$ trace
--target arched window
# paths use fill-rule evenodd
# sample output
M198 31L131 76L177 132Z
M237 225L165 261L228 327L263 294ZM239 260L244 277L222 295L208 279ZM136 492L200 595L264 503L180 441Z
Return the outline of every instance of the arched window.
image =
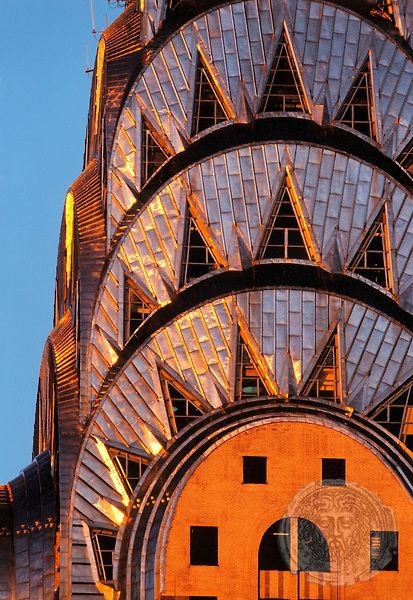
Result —
M300 517L287 517L279 520L272 524L263 535L259 548L258 558L259 580L259 600L269 599L276 600L289 597L292 586L300 586L300 573L317 573L330 571L330 558L328 545L321 531L315 524L308 520ZM292 576L296 578L294 582Z

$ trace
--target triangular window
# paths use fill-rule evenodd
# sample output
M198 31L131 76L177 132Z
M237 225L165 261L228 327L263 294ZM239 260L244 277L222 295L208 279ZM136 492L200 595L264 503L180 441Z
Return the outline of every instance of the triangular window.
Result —
M156 135L153 130L149 125L146 119L142 117L142 137L141 170L141 185L142 187L158 168L167 160L169 156L158 140Z
M203 412L180 390L178 386L173 384L170 380L164 379L163 383L165 402L171 431L173 435L177 434L181 429L198 417L202 416Z
M377 422L390 432L401 440L409 449L413 451L413 387L411 386L396 395L394 399L386 403L386 406L371 416Z
M183 249L182 268L181 285L201 276L206 274L218 266L216 261L203 237L200 232L194 219L189 210L187 211L184 238Z
M286 180L284 180L270 216L265 234L258 255L258 259L284 258L309 260L310 256L303 235L293 197L292 192L287 184Z
M112 455L112 459L118 473L125 488L129 494L132 494L143 474L147 466L147 460L130 454L130 453L120 451Z
M259 372L251 351L247 344L243 340L241 335L239 335L237 347L237 355L235 395L235 400L239 400L252 397L263 396L268 396L268 391Z
M192 123L191 136L196 135L206 129L230 118L212 76L200 54L199 53L196 71Z
M129 279L125 276L124 291L124 343L128 340L145 319L150 315L153 310L153 308L136 289Z
M367 59L364 64L352 86L346 98L337 115L336 120L337 121L359 131L370 138L376 139L376 133L374 113L373 91L369 60Z
M389 261L385 238L385 231L384 214L382 213L378 220L374 223L357 254L350 265L349 270L357 274L361 275L390 290L390 276Z
M413 177L413 138L404 149L398 157L397 160L403 168L404 167Z
M336 402L340 402L341 395L340 390L340 374L339 365L338 342L338 337L337 332L334 332L318 359L310 377L302 392L302 395L311 397L324 399Z
M91 536L92 546L95 558L99 579L106 582L113 582L113 577L114 553L116 541L116 532L99 530L91 530Z
M287 111L302 112L308 112L306 105L305 96L297 68L292 51L286 34L284 30L277 47L271 68L269 74L259 112Z

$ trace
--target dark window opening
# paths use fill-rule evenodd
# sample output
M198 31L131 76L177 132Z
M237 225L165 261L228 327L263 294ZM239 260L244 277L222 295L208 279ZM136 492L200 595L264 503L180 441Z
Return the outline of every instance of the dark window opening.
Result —
M382 215L374 224L367 236L360 250L349 267L350 270L371 280L379 285L388 289L390 288L390 276L389 263L385 241L385 233L384 216Z
M99 577L100 580L108 582L113 581L113 575L114 553L116 541L116 536L115 532L108 532L100 530L91 531L91 539Z
M366 60L339 112L337 115L336 120L350 127L359 131L369 137L375 139L376 137L374 116L373 103L373 95L369 64L369 60Z
M220 96L212 77L201 57L198 55L198 62L196 71L196 75L191 136L195 135L214 125L227 120L229 117Z
M239 400L251 397L260 396L267 396L268 392L252 357L249 348L243 341L240 334L239 336L237 354L237 371L235 395L235 399Z
M411 450L413 450L413 388L410 386L399 393L394 397L387 401L384 407L379 408L372 416L373 419L398 438Z
M186 219L186 225L185 229L183 253L182 268L181 285L183 285L191 280L205 275L218 266L212 253L201 234L194 219L188 211Z
M124 343L126 343L143 321L152 313L153 309L151 305L145 300L132 284L127 277L125 277L124 292Z
M394 531L370 531L370 569L373 570L394 571L398 571L398 532Z
M303 112L307 112L304 98L305 98L299 75L287 37L285 32L283 32L275 53L272 65L269 74L259 112L286 111Z
M290 571L290 518L285 518L278 521L269 527L265 533L260 543L258 560L259 564L259 570L266 571L274 570L279 571Z
M218 527L212 526L190 526L190 565L207 565L209 566L218 565Z
M169 157L167 152L163 148L160 142L158 141L157 136L150 127L146 120L142 118L142 148L141 171L141 185L142 187L153 174Z
M400 154L397 159L397 160L401 165L403 167L413 176L413 138Z
M174 435L189 423L203 414L192 401L181 392L179 388L170 382L165 380L164 383L164 393L167 412L172 434Z
M147 467L147 461L141 458L133 456L125 452L120 452L113 456L113 461L126 490L131 494L133 492Z
M243 483L262 484L267 483L267 457L259 456L243 456Z
M281 519L269 527L261 540L258 559L260 571L290 571L292 563L297 565L300 572L328 572L330 568L330 559L328 545L323 535L318 527L308 519L294 517ZM295 550L291 545L292 528L296 528L298 546ZM292 557L291 553L298 553Z
M346 481L346 463L345 459L337 458L322 458L322 484L326 486L344 486Z
M334 402L339 403L341 398L340 387L340 375L338 353L338 338L336 330L323 350L311 375L307 383L302 392L304 395L316 398L320 398Z
M290 191L284 182L278 199L275 203L260 250L257 257L261 259L281 258L300 259L309 260L310 258L293 204Z

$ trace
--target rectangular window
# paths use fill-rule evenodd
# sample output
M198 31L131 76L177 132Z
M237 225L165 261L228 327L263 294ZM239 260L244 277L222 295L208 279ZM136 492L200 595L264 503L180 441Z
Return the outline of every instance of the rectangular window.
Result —
M394 531L370 531L370 569L376 571L380 570L387 571L398 571L398 532Z
M267 483L267 457L259 456L243 456L243 483L254 484L263 484Z
M218 565L218 528L213 526L190 526L190 565Z
M326 486L344 486L346 478L346 468L345 459L331 458L322 458L322 484Z

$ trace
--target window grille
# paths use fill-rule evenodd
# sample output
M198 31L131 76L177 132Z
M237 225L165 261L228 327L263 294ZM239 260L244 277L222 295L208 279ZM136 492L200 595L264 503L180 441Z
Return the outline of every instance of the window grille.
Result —
M235 391L235 400L239 400L251 397L262 396L267 396L268 392L264 384L260 374L254 362L249 349L240 336L238 341L237 354L237 373Z
M199 230L194 219L188 210L187 214L184 237L183 252L182 268L181 285L201 276L206 274L218 266L209 248Z
M133 456L126 452L117 452L112 458L119 475L126 490L131 494L132 494L147 467L147 461L137 456Z
M407 145L398 157L397 159L401 166L402 166L413 176L413 138Z
M292 200L291 194L288 186L284 183L269 219L268 224L259 253L258 258L263 259L279 258L302 259L309 260L310 258L295 209Z
M372 415L372 418L381 425L388 431L400 439L409 449L413 451L413 392L411 386L396 395L391 401L387 402L385 408L382 407Z
M325 399L338 403L340 402L341 395L340 390L340 376L338 350L337 343L338 341L336 332L330 340L322 352L312 373L302 393L306 396Z
M150 127L146 119L142 118L142 142L141 165L141 185L142 187L155 172L169 157L158 140L156 135Z
M362 245L361 248L353 260L349 267L351 271L365 277L387 289L390 289L390 277L389 258L386 244L385 233L384 214L373 225Z
M229 116L221 99L218 90L214 81L202 58L198 54L198 61L196 71L195 87L191 136L196 135L208 128L227 120Z
M203 414L190 399L189 399L174 385L169 381L164 381L164 391L166 407L169 421L172 433L174 435L189 423Z
M116 536L115 532L97 530L91 531L91 538L99 579L102 581L109 582L113 581L114 552L116 541Z
M127 277L125 277L124 298L124 343L126 343L140 325L151 313L153 309L149 304L139 293Z
M359 131L372 139L376 139L376 131L374 114L373 90L370 69L370 65L368 60L366 60L337 115L336 120L337 121Z
M277 47L271 68L269 74L259 112L285 111L304 112L308 112L306 107L305 96L301 83L297 67L285 32L283 32Z

